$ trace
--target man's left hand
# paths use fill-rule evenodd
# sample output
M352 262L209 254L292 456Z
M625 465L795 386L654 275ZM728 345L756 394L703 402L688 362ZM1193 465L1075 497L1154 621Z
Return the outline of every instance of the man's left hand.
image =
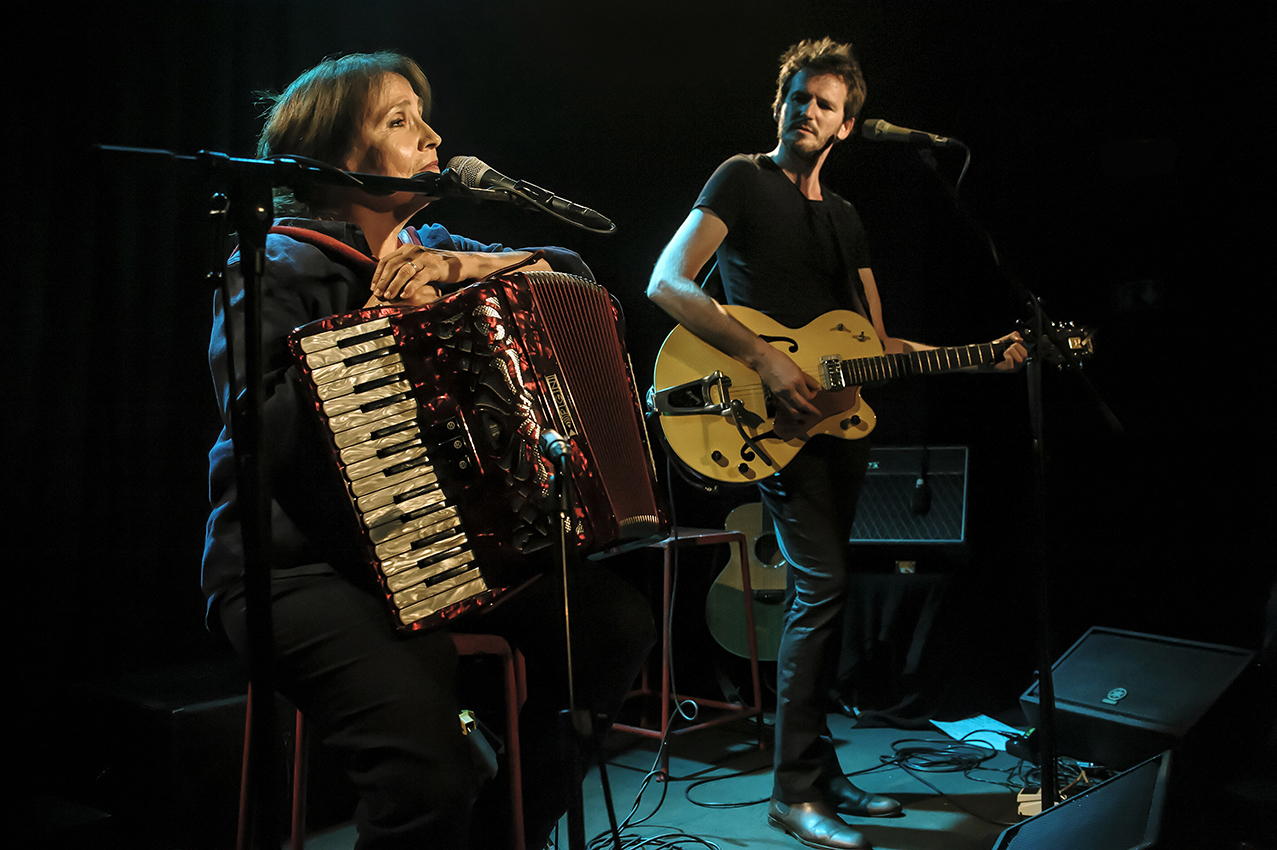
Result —
M996 343L1015 342L1004 351L1003 359L989 367L987 366L982 368L1003 372L1009 372L1017 370L1022 366L1027 358L1027 352L1020 334L1014 331L994 341Z

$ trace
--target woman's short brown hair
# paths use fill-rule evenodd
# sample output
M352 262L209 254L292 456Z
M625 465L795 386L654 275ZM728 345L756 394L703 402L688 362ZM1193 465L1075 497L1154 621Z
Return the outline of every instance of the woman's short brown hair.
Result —
M327 58L295 79L282 94L264 96L270 105L266 113L266 122L258 141L258 154L261 158L286 154L315 159L340 168L353 147L370 99L381 78L388 73L404 76L421 100L423 118L428 120L431 102L430 86L419 66L412 59L393 52L379 52ZM301 188L294 190L276 189L275 199L277 210L290 214L314 215L322 205L316 188Z

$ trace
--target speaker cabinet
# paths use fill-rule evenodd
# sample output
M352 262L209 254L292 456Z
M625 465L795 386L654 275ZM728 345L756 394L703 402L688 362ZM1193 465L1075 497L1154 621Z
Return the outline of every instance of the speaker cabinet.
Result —
M1122 770L1172 746L1197 724L1253 659L1253 652L1237 648L1098 627L1090 628L1053 666L1057 754ZM1037 682L1021 696L1021 706L1030 725L1038 725L1041 716Z
M1158 846L1169 783L1170 755L1168 751L1151 758L1107 781L1076 795L1030 819L1009 828L1001 834L993 850L1147 850Z
M965 542L966 504L967 447L875 447L871 449L869 464L851 534L851 543L898 543L961 544Z

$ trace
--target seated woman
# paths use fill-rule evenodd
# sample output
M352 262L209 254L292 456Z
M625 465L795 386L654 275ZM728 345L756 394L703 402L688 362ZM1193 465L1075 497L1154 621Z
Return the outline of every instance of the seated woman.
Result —
M360 848L499 848L510 828L507 799L491 784L483 788L459 725L455 651L448 633L439 629L404 635L392 629L370 572L360 553L360 537L285 341L292 329L314 320L376 304L425 306L449 289L526 259L531 254L456 236L437 225L407 226L429 201L411 192L377 196L352 188L320 187L278 197L279 207L297 215L275 223L323 234L377 261L372 276L299 235L270 234L263 286L263 450L272 502L271 583L274 670L279 690L307 715L327 745L341 751L360 798L356 816ZM259 144L260 155L289 154L321 160L344 170L406 178L438 170L439 135L427 124L431 92L421 69L407 57L382 52L326 60L294 81L271 107ZM569 803L570 777L559 714L568 702L562 603L554 582L542 578L484 615L465 618L456 627L504 635L524 653L528 669L528 699L520 718L528 847L542 847ZM216 300L209 359L225 426L210 453L210 512L202 571L210 628L223 631L240 654L248 653L240 520L230 424L233 387L243 387L242 373L232 382L225 324L233 322L237 344L242 346L242 276L234 257L227 274L234 294L228 316ZM656 637L648 605L629 585L598 566L574 573L574 591L591 604L573 609L575 693L578 706L612 718ZM553 269L590 277L587 266L570 251L550 248L530 269Z

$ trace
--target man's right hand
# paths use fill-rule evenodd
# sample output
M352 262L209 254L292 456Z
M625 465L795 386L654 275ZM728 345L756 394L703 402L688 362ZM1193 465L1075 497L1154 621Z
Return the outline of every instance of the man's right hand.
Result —
M823 387L817 378L804 372L790 356L766 343L762 343L766 350L761 352L756 369L761 379L781 405L802 425L815 424L822 416L812 401Z

